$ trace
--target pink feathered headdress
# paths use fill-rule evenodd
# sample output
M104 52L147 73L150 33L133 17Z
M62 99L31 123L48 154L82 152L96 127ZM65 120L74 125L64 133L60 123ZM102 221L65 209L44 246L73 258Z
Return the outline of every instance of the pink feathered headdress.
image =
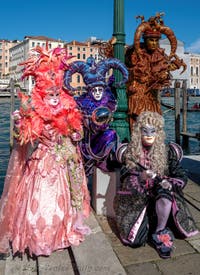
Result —
M51 50L48 50L38 46L31 50L29 57L25 62L18 64L21 65L25 65L23 73L22 78L23 79L29 76L33 76L35 80L35 86L33 89L32 93L37 92L43 97L46 95L48 88L57 86L58 87L62 87L63 83L63 78L64 70L67 70L68 68L67 60L73 57L72 56L68 56L66 48L55 48Z
M29 76L33 76L35 81L35 85L32 90L30 98L25 95L19 94L22 102L22 107L20 108L21 120L19 132L19 139L22 144L29 141L33 141L40 136L45 123L50 123L60 134L69 135L74 131L80 131L82 128L82 118L80 112L76 107L76 103L73 97L68 94L66 90L63 90L63 74L68 68L67 60L73 57L69 55L68 57L66 48L56 48L49 50L37 46L37 47L31 50L29 58L19 65L24 65L24 68L22 79L23 79ZM60 94L60 105L56 112L53 112L50 106L45 103L43 99L52 88L58 90Z

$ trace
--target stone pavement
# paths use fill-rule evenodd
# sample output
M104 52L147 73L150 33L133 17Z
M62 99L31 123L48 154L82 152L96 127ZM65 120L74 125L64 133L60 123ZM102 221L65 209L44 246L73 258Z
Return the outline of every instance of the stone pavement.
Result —
M0 260L0 275L94 275L108 275L112 274L121 275L125 275L126 273L124 269L112 248L112 247L106 236L99 225L93 213L91 213L90 217L87 222L91 229L92 229L92 233L86 237L86 240L77 247L73 247L62 251L54 252L51 256L47 257L39 257L36 259L27 259L26 255L22 259L18 257L12 258L12 255L5 260Z
M175 248L171 259L164 260L160 258L155 250L148 245L134 249L123 245L117 236L114 218L96 215L93 212L87 222L92 230L92 234L86 237L86 239L80 246L71 248L53 253L50 257L39 257L36 259L28 259L25 257L21 259L17 257L13 259L11 256L5 260L0 260L0 275L73 275L123 275L127 274L142 275L147 275L151 274L156 275L199 275L200 251L200 234L194 237L183 240L175 240ZM184 166L189 172L191 167L195 175L195 182L190 180L184 191L186 198L193 202L200 209L200 179L200 155L196 158L184 158ZM200 227L200 212L193 207L189 206L199 229ZM191 163L191 159L196 161Z

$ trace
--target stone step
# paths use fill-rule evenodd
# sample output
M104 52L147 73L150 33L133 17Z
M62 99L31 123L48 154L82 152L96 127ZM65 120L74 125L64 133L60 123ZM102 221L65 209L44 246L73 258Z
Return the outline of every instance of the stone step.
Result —
M69 253L69 249L65 249L65 250L52 253L49 257L38 257L38 274L41 275L62 275L66 274L68 275L72 275L76 274L74 272L73 262L71 258Z
M98 275L113 275L111 274L120 275L125 275L126 273L119 260L114 252L112 247L102 230L93 214L91 214L89 219L88 219L87 223L92 230L92 234L90 234L82 244L78 247L72 247L76 261L79 272L79 274L84 275L89 275L93 274Z
M87 222L93 232L90 235L86 237L85 241L77 247L70 247L70 248L52 253L49 257L43 257L41 256L36 259L28 259L26 255L23 256L23 258L17 257L13 258L12 255L5 260L0 260L0 275L62 275L89 275L93 274L98 275L126 275L125 271L113 250L107 238L103 232L96 219L92 212Z
M10 255L5 261L5 266L4 273L1 274L4 275L37 275L37 264L36 260L28 259L26 255L24 256L22 257L24 258L16 257L14 258Z

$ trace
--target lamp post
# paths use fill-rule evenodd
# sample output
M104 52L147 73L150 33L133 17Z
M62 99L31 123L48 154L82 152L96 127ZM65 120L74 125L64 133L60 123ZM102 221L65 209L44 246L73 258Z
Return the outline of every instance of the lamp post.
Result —
M124 22L124 0L114 0L114 6L113 35L116 39L116 43L114 45L114 57L117 58L123 62L124 62L125 56L125 43ZM122 142L125 138L129 140L130 135L129 130L129 126L127 118L127 109L128 111L127 101L126 88L124 84L124 87L117 88L117 98L118 106L116 111L114 115L114 120L112 124L113 127L117 132ZM120 79L121 81L122 77L119 71L114 72L117 83Z

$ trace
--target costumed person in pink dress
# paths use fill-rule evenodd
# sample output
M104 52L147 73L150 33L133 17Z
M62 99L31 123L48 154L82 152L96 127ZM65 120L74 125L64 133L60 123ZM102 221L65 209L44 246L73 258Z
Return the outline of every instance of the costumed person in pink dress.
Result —
M3 192L0 202L0 253L8 253L11 247L14 256L17 252L22 254L27 252L30 256L49 255L54 251L66 248L73 245L77 246L84 240L84 236L90 233L89 227L84 224L84 219L90 215L90 198L78 142L82 137L82 117L72 96L62 89L64 71L68 68L67 62L69 58L65 48L57 48L48 50L37 46L24 64L23 78L30 76L34 77L35 83L30 97L20 93L21 103L20 110L14 112L15 124L15 144L10 158Z
M183 194L183 189L187 183L187 176L181 165L182 153L181 147L177 144L172 142L165 144L164 120L162 116L154 112L147 111L141 113L134 124L130 142L125 153L125 161L126 165L121 169L121 190L116 194L114 207L116 212L116 220L122 242L127 245L134 247L145 245L146 242L150 242L155 247L161 258L169 258L173 249L173 245L174 235L180 238L184 238L194 236L198 231L193 219L185 202Z

